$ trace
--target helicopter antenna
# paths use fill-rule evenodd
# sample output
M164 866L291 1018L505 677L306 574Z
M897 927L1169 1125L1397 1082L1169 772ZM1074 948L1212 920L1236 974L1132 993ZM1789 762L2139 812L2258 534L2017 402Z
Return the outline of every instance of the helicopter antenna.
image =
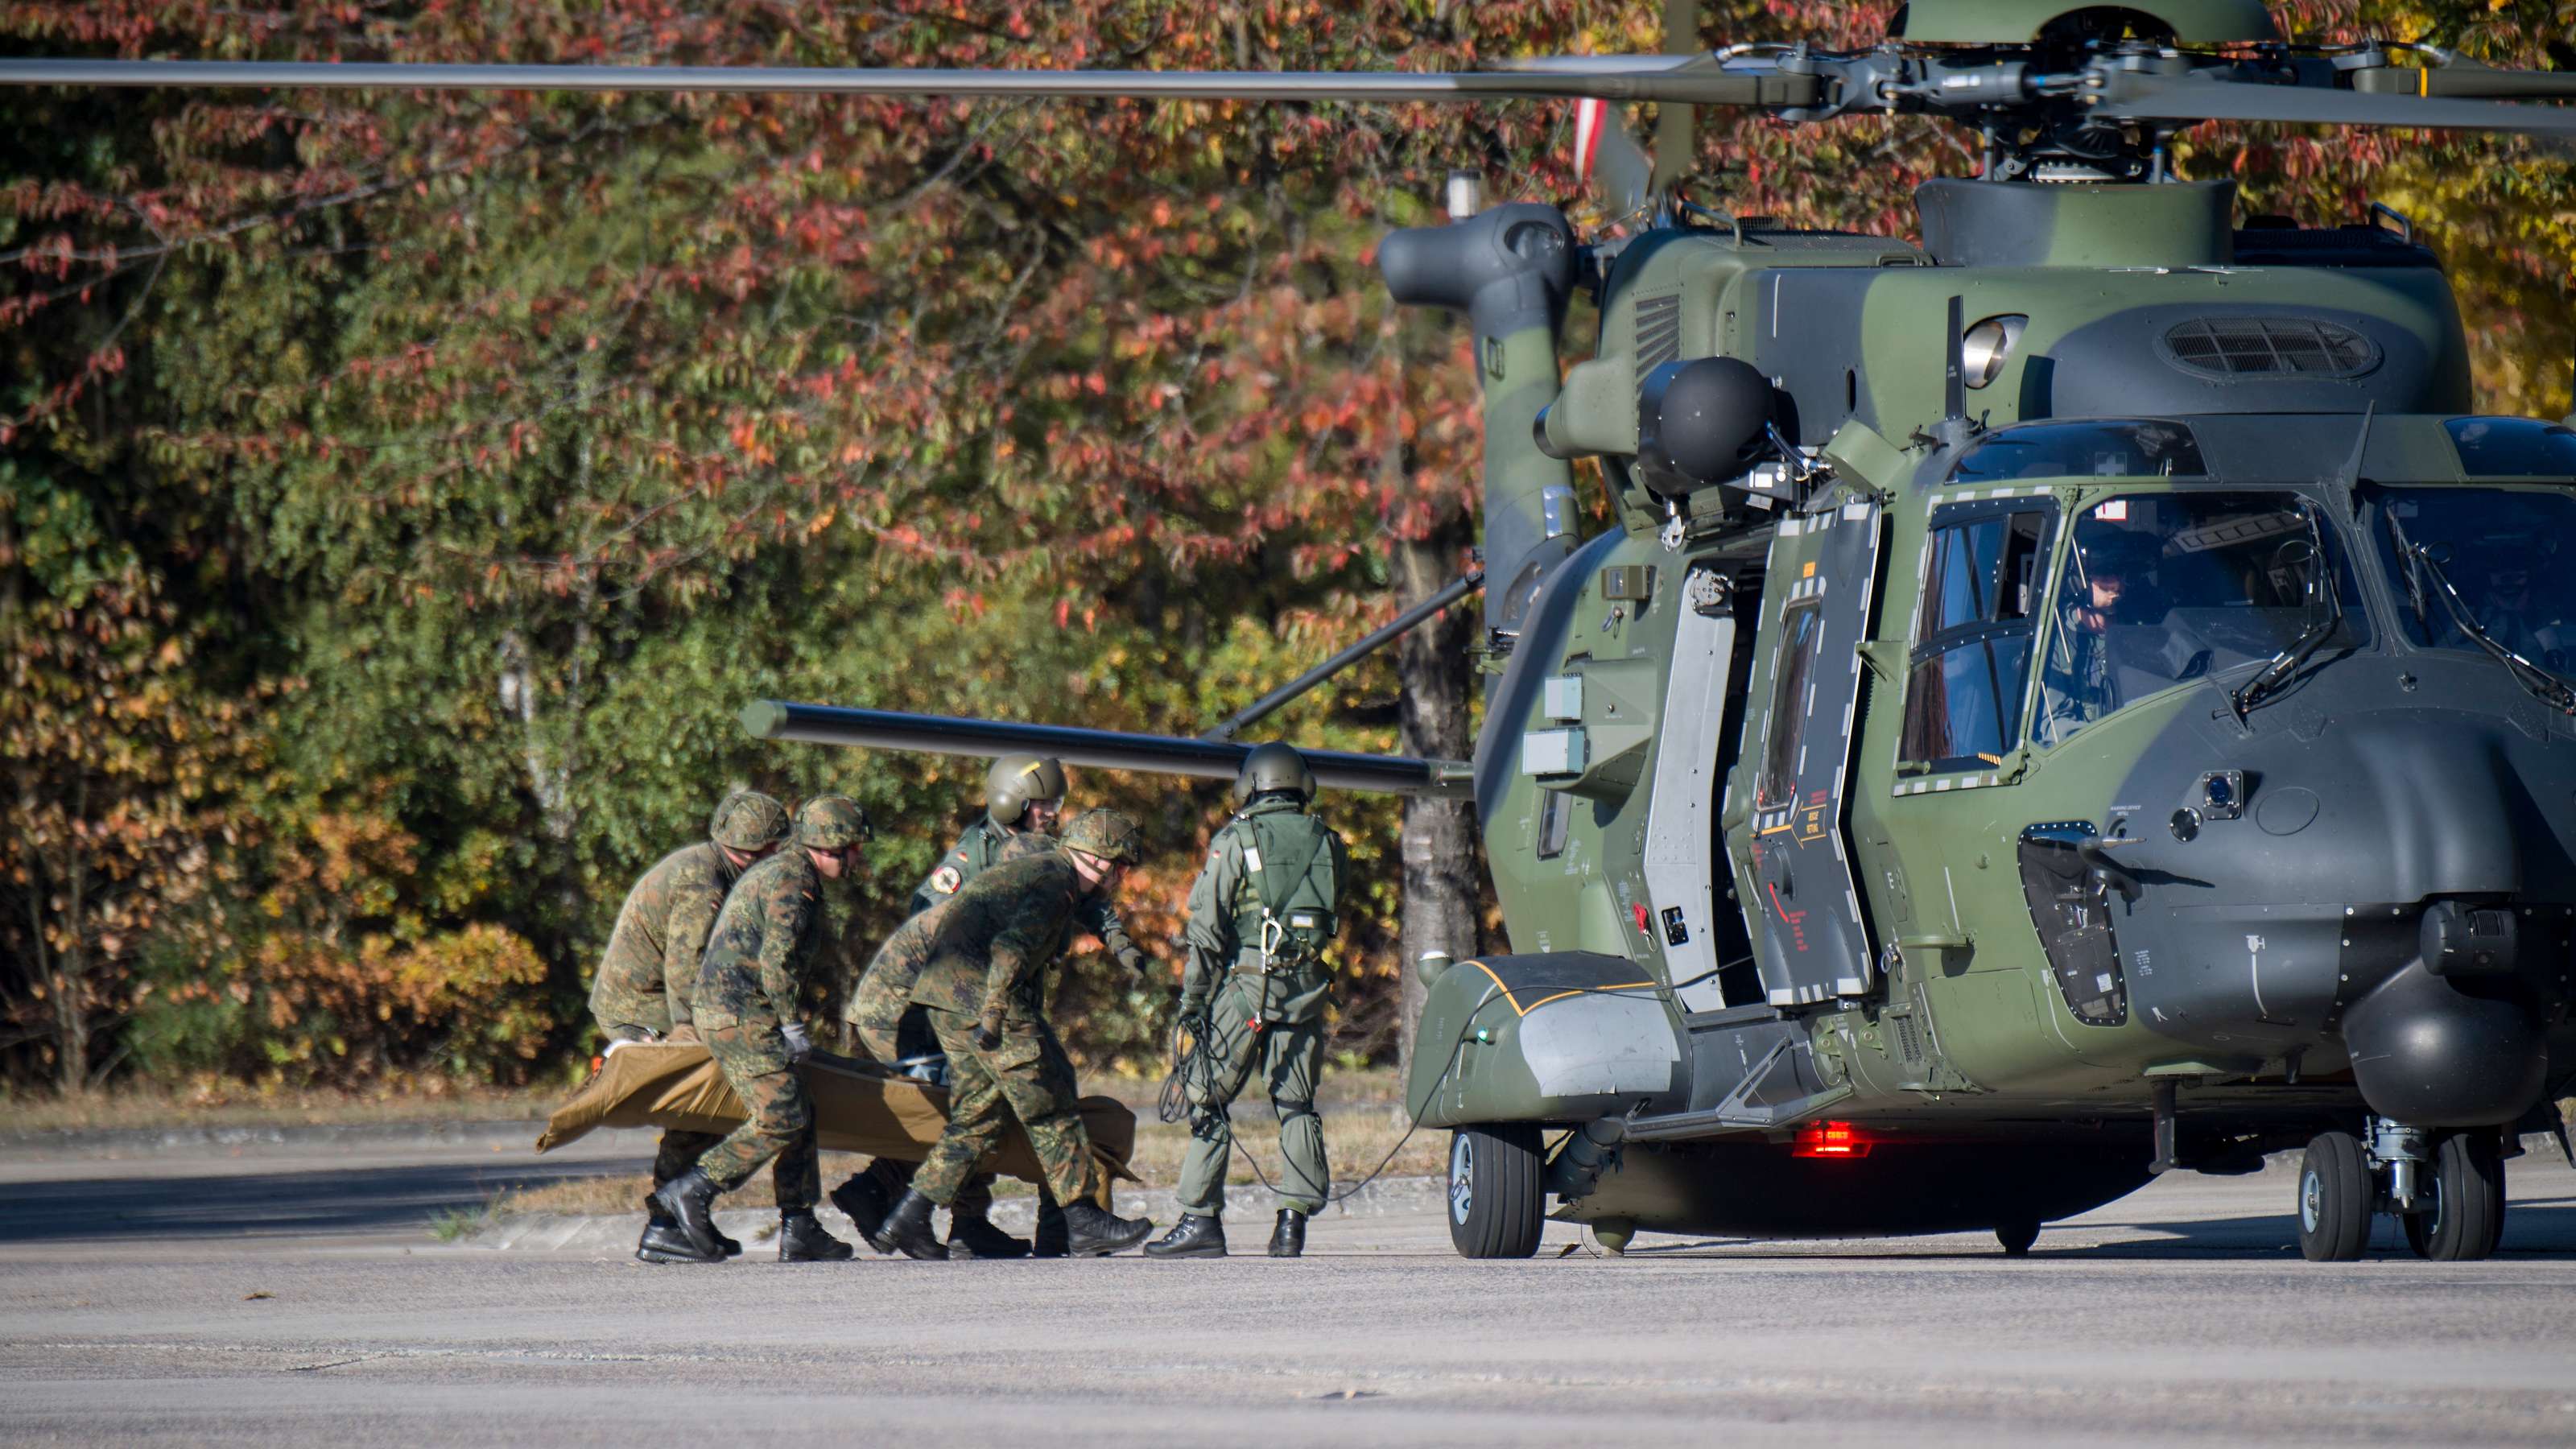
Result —
M1963 298L1955 293L1947 299L1946 312L1944 403L1944 422L1954 424L1965 421Z

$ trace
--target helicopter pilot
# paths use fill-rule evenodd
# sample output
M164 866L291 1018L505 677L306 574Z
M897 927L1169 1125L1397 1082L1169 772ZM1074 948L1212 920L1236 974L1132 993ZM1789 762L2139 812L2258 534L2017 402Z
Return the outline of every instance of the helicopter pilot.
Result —
M2141 571L2139 540L2115 529L2095 538L2078 540L2070 562L2071 568L2048 647L2042 678L2043 702L2042 733L2048 743L2060 741L2118 708L2119 698L2109 650L2110 626L2122 620L2121 607Z

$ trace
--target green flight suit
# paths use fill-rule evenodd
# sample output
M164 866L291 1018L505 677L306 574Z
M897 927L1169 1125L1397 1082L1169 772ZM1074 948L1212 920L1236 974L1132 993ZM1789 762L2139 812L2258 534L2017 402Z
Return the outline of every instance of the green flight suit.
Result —
M724 900L740 873L718 844L706 841L671 852L636 882L622 905L588 999L599 1028L612 1042L643 1041L664 1037L695 1038L689 1001L704 951ZM653 1182L656 1188L686 1172L720 1137L716 1134L667 1129L661 1136L654 1161Z
M746 870L724 903L691 998L697 1027L728 1083L751 1115L701 1159L700 1166L721 1190L731 1191L772 1158L779 1208L786 1213L809 1210L820 1200L819 1161L810 1097L792 1068L782 1027L800 1020L801 995L826 933L820 875L805 850L792 846Z
M1078 1201L1091 1189L1092 1156L1088 1135L1078 1112L1073 1067L1045 1017L1047 987L1058 956L1077 925L1088 892L1068 855L1058 850L992 867L958 893L934 935L932 954L912 989L949 1061L950 1120L913 1179L913 1187L941 1206L951 1206L1005 1131L1008 1118L1017 1118L1043 1170L1044 1186L1060 1204ZM998 1033L999 1045L988 1049L973 1040L979 1027Z
M1348 875L1344 842L1291 796L1256 800L1218 832L1189 899L1183 1003L1184 1017L1208 1014L1201 1068L1186 1080L1193 1132L1176 1192L1180 1208L1193 1216L1221 1217L1233 1132L1227 1109L1257 1071L1278 1114L1286 1168L1281 1187L1282 1207L1311 1215L1323 1208L1331 1181L1314 1098L1321 1070L1324 1041L1323 1006L1329 978L1321 950L1336 932L1339 885Z

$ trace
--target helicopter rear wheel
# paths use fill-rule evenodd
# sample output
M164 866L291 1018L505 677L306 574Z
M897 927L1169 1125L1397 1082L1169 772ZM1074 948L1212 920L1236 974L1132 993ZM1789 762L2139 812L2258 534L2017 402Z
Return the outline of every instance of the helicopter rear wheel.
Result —
M1448 1181L1449 1219L1454 1247L1466 1258L1528 1258L1536 1252L1543 1230L1543 1163L1539 1130L1533 1124L1511 1123L1455 1129L1453 1134Z
M2040 1233L2041 1225L2037 1219L2025 1217L1999 1222L1993 1227L1995 1235L2006 1257L2021 1257L2027 1255Z
M2317 1135L2308 1145L2300 1169L2297 1203L2299 1244L2308 1261L2357 1261L2364 1252L2376 1203L2376 1185L2358 1138L2347 1132L2331 1131Z
M2409 1246L2419 1257L2438 1262L2480 1261L2492 1255L2500 1241L2506 1204L2504 1162L2492 1132L2476 1131L2446 1136L2434 1152L2431 1210L2405 1215L2401 1220Z

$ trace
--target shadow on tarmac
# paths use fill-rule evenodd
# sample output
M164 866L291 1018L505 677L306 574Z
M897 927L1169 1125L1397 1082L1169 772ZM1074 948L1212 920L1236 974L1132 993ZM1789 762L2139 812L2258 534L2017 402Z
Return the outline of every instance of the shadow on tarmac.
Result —
M2299 1258L2295 1227L2286 1202L2281 1213L2160 1223L2148 1220L2044 1229L2030 1256L2060 1260L2242 1259L2272 1261ZM1627 1256L1642 1258L1723 1250L1728 1258L1795 1258L1829 1256L1838 1260L1899 1261L2003 1259L1999 1246L1909 1246L1906 1239L1886 1239L1887 1247L1854 1250L1851 1238L1816 1244L1789 1240L1696 1239L1640 1242ZM2576 1259L2576 1197L2512 1201L2496 1260ZM2383 1214L2375 1219L2367 1259L2413 1258L2397 1218ZM2072 1234L2100 1232L2107 1226L2132 1235L2115 1242L2072 1243Z
M636 1172L642 1164L624 1160L587 1159L572 1161L476 1162L177 1177L122 1177L12 1183L0 1197L0 1244L146 1238L360 1234L423 1229L435 1214L479 1209L497 1192L610 1173Z

